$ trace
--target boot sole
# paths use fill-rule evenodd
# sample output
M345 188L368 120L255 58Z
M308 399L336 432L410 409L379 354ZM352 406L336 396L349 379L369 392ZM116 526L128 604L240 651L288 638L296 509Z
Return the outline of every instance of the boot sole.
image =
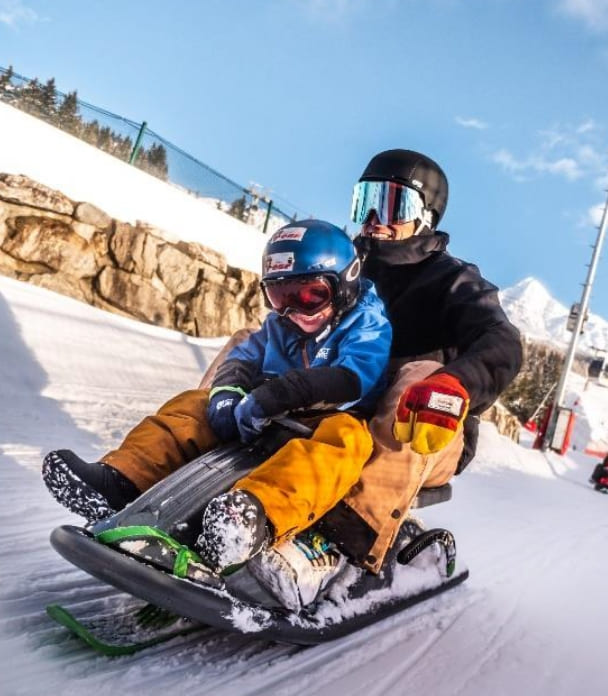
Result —
M116 512L101 494L77 476L61 458L55 452L51 452L44 459L42 467L42 476L46 486L57 501L72 512L85 518L90 522L94 522L112 515Z

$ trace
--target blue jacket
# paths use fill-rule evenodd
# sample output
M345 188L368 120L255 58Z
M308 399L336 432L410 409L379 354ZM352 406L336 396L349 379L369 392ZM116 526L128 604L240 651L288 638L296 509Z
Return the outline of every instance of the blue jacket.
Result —
M385 376L391 345L392 331L382 303L371 281L363 279L361 293L356 305L343 316L337 325L328 335L317 338L303 336L291 322L271 311L260 329L232 350L227 357L227 361L233 360L242 361L256 367L251 382L258 385L271 378L282 376L293 369L338 367L350 370L360 381L360 394L357 400L331 405L336 409L345 410L355 406L364 411L373 410L376 401L385 388Z

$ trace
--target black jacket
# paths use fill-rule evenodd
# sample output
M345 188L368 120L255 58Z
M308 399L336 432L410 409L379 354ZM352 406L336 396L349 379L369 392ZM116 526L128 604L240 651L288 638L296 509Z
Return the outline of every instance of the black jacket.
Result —
M470 410L465 425L465 450L459 464L459 473L474 455L478 431L478 415L490 406L518 373L523 359L519 331L510 323L499 304L496 287L483 278L476 266L451 256L446 250L450 235L440 232L431 235L419 236L400 241L382 241L359 237L354 241L364 259L363 274L375 283L380 298L384 301L393 330L391 358L434 357L446 366L437 372L446 372L458 378L470 394Z

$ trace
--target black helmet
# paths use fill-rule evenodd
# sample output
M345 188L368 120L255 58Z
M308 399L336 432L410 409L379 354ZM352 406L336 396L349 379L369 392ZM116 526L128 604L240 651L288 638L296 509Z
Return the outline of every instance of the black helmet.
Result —
M359 181L392 181L405 185L418 191L423 196L425 208L434 213L433 228L438 224L446 209L448 197L448 182L444 173L438 164L423 154L409 150L399 149L385 150L371 159L360 178Z

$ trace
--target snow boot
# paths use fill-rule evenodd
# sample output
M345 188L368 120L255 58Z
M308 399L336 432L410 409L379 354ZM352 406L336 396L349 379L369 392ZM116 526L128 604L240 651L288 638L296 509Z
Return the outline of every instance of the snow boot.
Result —
M265 588L288 610L298 613L304 607L313 603L324 589L341 573L346 563L346 557L342 554L318 532L313 530L306 530L295 537L272 548L263 551L248 562L248 569Z
M84 517L91 522L107 517L122 509L141 494L134 484L117 470L102 462L85 462L70 450L56 450L46 455L42 467L42 476L47 487L57 501L75 513Z
M229 572L244 564L264 547L270 537L270 533L266 516L262 504L253 494L242 490L231 490L212 499L208 504L204 512L202 522L202 530L196 542L196 546L206 564L216 573Z

